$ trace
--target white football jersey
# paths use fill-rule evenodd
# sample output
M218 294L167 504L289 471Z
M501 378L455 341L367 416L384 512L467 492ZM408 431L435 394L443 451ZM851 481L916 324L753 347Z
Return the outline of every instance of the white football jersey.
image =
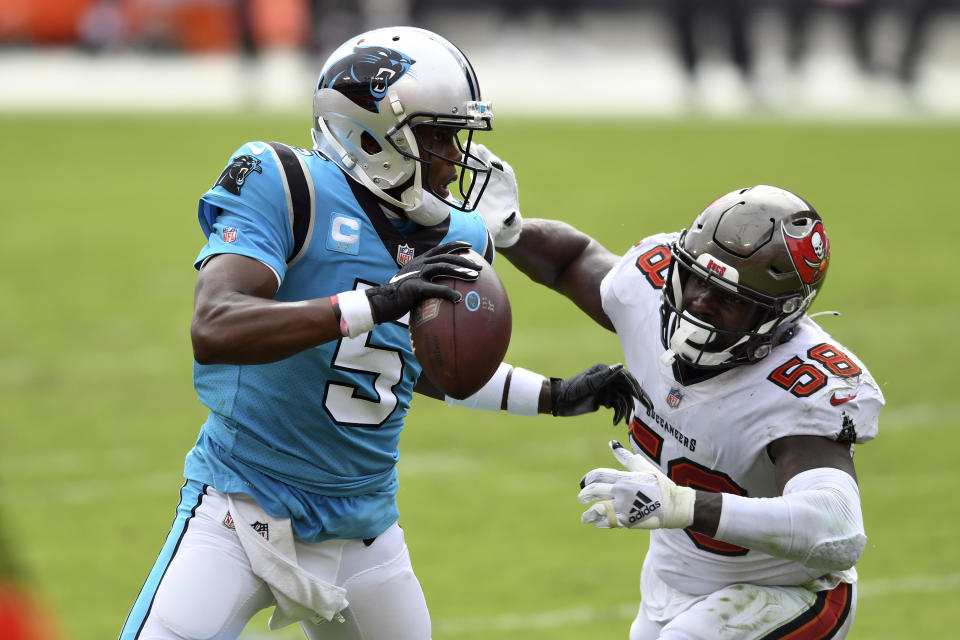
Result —
M645 239L631 248L601 284L603 308L612 321L622 345L626 365L653 400L653 412L640 407L629 429L634 451L645 454L678 485L751 497L779 496L774 467L766 451L770 442L789 435L817 435L852 444L866 442L876 436L879 411L884 402L880 389L861 362L808 317L802 320L792 340L775 347L767 357L756 364L736 367L685 387L675 380L671 366L663 365L660 320L661 291L670 261L669 245L680 234L662 234ZM724 586L741 582L763 585L800 585L822 576L823 572L795 562L725 543L685 529L652 530L647 561L668 585L690 594L706 594ZM849 583L857 580L854 569L836 577Z

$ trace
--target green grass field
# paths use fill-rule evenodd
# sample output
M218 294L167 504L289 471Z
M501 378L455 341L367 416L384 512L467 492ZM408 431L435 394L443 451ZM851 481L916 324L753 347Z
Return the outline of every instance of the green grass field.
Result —
M48 116L0 116L4 152L0 176L0 530L15 549L34 586L58 616L66 637L81 640L115 637L168 530L178 496L183 459L205 415L192 390L189 333L195 256L204 240L196 222L196 198L214 181L231 152L245 140L264 139L308 145L308 117ZM860 565L861 597L852 639L955 638L953 612L960 593L958 432L960 289L956 280L960 215L957 193L960 125L922 123L897 125L665 122L565 122L503 119L486 141L518 170L524 216L566 219L619 252L649 233L680 228L716 196L737 187L768 183L791 188L811 200L825 217L833 248L832 272L814 311L839 309L843 316L821 318L823 326L867 363L887 396L879 438L856 452L869 542ZM455 409L422 397L416 401L401 446L401 522L431 608L436 640L625 638L638 601L639 570L648 535L630 531L599 531L580 525L576 481L591 467L612 465L605 442L624 433L605 415L577 419L521 418ZM513 298L514 330L508 361L551 375L569 375L597 361L620 361L617 339L593 325L564 299L528 283L504 260L496 264ZM263 615L249 626L245 638L266 633Z

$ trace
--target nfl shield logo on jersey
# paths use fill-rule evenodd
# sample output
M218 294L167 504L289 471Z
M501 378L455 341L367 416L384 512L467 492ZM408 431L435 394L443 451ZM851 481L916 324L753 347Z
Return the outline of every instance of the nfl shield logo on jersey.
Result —
M672 388L669 393L666 399L667 404L672 408L677 408L684 397L682 392L677 388Z
M238 230L234 227L224 227L222 230L222 238L225 243L231 243L235 242L237 238L237 234Z
M406 244L398 245L396 261L399 266L404 266L413 258L415 250Z

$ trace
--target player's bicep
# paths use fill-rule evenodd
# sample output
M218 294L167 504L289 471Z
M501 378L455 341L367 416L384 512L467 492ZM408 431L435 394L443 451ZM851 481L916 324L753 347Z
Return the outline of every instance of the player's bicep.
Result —
M212 256L203 263L198 275L195 291L195 307L201 307L233 294L239 294L263 298L272 298L279 286L279 276L273 268L258 260L237 254L225 253Z
M767 452L774 464L778 486L781 492L788 481L800 473L817 468L835 468L847 473L856 480L856 474L849 444L838 442L822 436L802 435L779 438L768 445Z
M200 363L227 362L238 352L249 351L252 336L262 336L272 333L268 320L274 317L267 305L278 288L277 277L273 269L258 260L237 254L224 253L212 256L202 264L196 282L193 314L191 322L191 337L195 359Z
M601 283L608 272L617 265L619 258L593 239L590 242L562 276L559 290L599 324L609 330L614 331L613 323L602 308Z

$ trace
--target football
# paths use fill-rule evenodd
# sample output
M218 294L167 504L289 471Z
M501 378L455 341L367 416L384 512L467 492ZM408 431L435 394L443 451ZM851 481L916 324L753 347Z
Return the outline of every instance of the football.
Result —
M435 281L447 285L461 293L462 299L457 304L437 298L425 300L412 311L410 324L411 342L415 355L429 380L441 391L452 398L463 399L475 393L493 376L503 359L509 345L512 323L510 303L503 285L495 270L473 251L467 251L468 255L483 263L478 279L472 282L448 278L440 278Z

